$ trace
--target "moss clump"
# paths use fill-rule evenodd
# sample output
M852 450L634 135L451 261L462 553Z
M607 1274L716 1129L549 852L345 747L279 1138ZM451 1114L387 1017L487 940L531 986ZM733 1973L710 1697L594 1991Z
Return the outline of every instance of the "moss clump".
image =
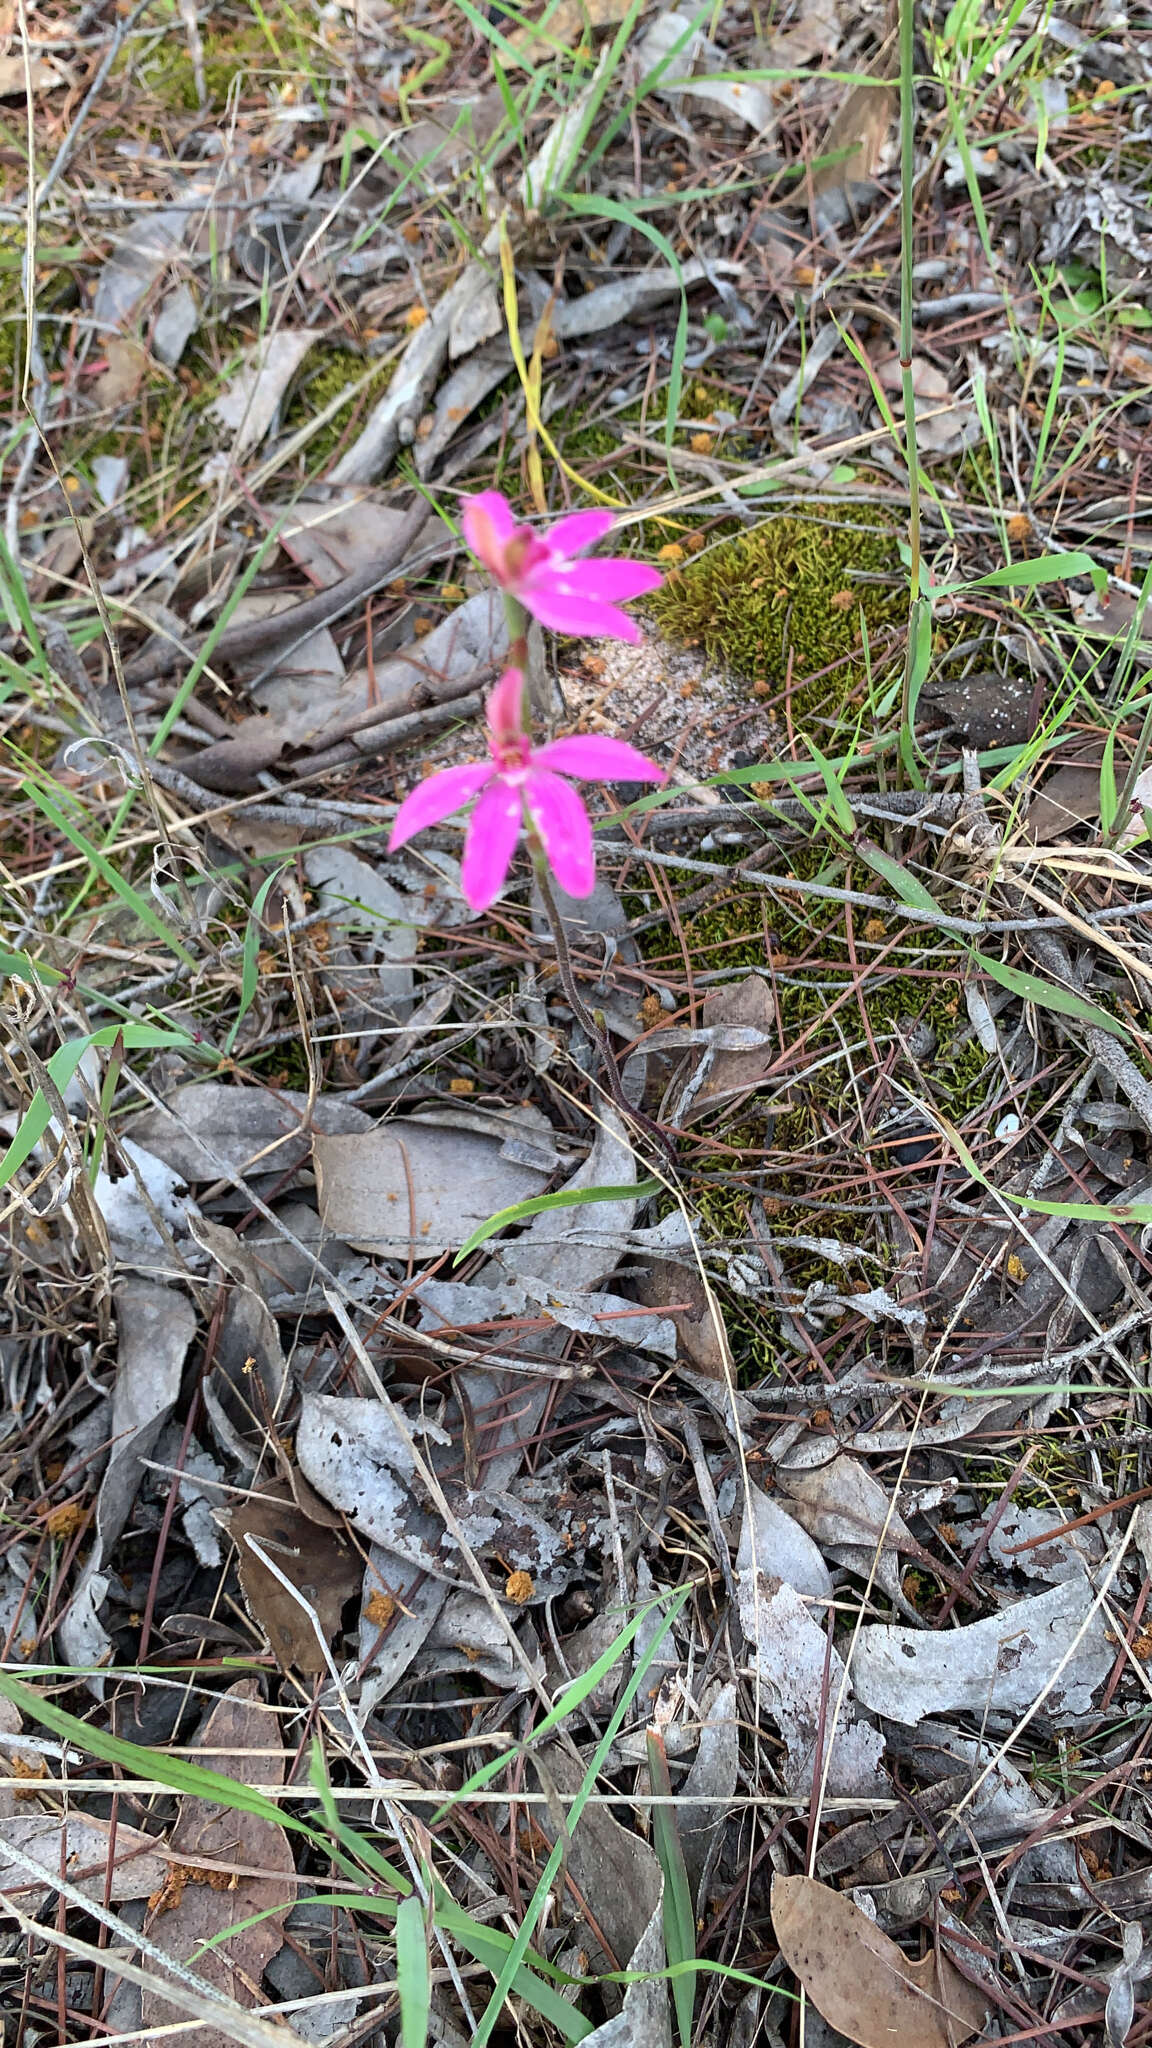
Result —
M283 416L283 429L286 434L294 433L318 415L342 393L360 382L369 366L364 356L351 348L332 346L316 348L306 361ZM309 441L305 456L310 467L322 468L335 455L356 414L365 418L389 386L396 366L394 362L381 363L375 376L352 397L333 416Z
M784 689L791 670L793 714L801 718L835 712L865 677L861 612L871 648L906 621L907 609L895 533L869 507L847 506L835 517L783 514L720 546L673 574L649 602L659 625L672 637L697 646L765 695Z

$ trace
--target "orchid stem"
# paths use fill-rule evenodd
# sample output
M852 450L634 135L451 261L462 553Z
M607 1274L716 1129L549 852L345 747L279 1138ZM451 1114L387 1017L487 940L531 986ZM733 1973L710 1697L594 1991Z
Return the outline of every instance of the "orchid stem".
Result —
M606 1034L585 1002L578 988L562 917L552 892L543 850L530 841L534 876L553 936L558 974L563 991L575 1018L600 1056L610 1093L615 1104L629 1124L643 1130L657 1142L675 1169L677 1162L674 1141L664 1129L629 1102L625 1094L615 1056Z

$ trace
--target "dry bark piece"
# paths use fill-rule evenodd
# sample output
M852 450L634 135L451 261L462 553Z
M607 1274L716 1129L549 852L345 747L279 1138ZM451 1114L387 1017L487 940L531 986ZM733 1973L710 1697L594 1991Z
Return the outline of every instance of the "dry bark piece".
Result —
M686 1111L686 1121L695 1121L699 1116L721 1104L732 1105L767 1082L775 1056L774 1044L769 1039L762 1045L744 1050L718 1050L713 1054L710 1066ZM769 1034L775 1022L775 1004L770 986L762 975L752 972L740 983L723 985L705 996L702 1015L704 1027L748 1027Z
M316 1676L328 1666L308 1612L260 1558L247 1539L252 1538L298 1590L317 1619L326 1643L331 1646L339 1632L344 1605L360 1588L363 1567L354 1548L338 1530L303 1512L288 1482L274 1482L234 1508L228 1528L237 1549L241 1589L250 1614L266 1635L282 1669L296 1668L303 1676ZM326 1518L330 1511L317 1502Z
M189 1795L183 1798L168 1848L180 1866L153 1904L145 1929L154 1943L179 1962L194 1964L197 1974L249 2011L264 2004L260 1981L265 1966L283 1945L283 1922L298 1892L292 1850L285 1830L272 1820ZM260 1699L256 1682L246 1678L224 1694L200 1730L196 1746L210 1752L210 1768L253 1786L282 1785L287 1765L275 1712ZM144 1990L142 2020L145 2028L175 2024L186 2015L153 1989ZM234 2048L227 2032L207 2025L197 2032L198 2048ZM235 1874L258 1869L260 1876Z
M67 1815L27 1809L6 1815L3 1821L4 1846L0 1846L0 1913L6 1908L8 1897L26 1914L39 1912L53 1887L38 1882L6 1849L18 1849L53 1873L57 1873L93 1900L112 1903L147 1897L164 1883L170 1868L167 1855L154 1838L120 1822L114 1833L108 1821L76 1812Z
M325 1228L360 1250L382 1256L427 1258L458 1248L471 1231L498 1211L545 1191L547 1174L504 1158L497 1143L476 1134L397 1119L384 1128L349 1137L316 1137L313 1148L320 1215Z
M820 2014L861 2048L953 2048L984 2028L988 2000L936 1951L914 1964L850 1899L810 1878L777 1876L772 1885L771 1912L781 1952Z

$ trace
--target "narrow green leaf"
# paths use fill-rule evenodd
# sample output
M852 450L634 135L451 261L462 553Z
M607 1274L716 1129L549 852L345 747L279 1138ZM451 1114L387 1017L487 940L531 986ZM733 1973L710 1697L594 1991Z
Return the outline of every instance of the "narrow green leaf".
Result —
M814 741L806 736L805 743L818 768L825 785L831 812L841 830L850 837L856 832L856 821L850 804L832 764L822 753Z
M938 598L972 590L997 587L1030 588L1081 576L1090 576L1097 591L1103 593L1107 588L1107 572L1096 564L1093 558L1081 549L1030 559L1007 565L966 582L946 585L934 594Z
M1026 1194L1020 1194L996 1187L981 1170L960 1134L937 1110L933 1113L935 1123L951 1145L971 1178L995 1195L999 1201L1008 1203L1026 1214L1050 1215L1117 1226L1152 1223L1152 1202L1107 1205L1085 1202L1061 1202Z
M1106 841L1115 829L1118 811L1118 794L1115 774L1114 755L1117 728L1113 727L1108 733L1101 764L1099 801L1102 835Z
M868 841L857 839L854 849L874 871L882 877L905 904L923 912L938 913L940 907L922 884L884 851Z
M685 1584L672 1596L662 1625L638 1661L592 1755L570 1807L567 1822L569 1834L574 1833L607 1755L667 1632L680 1614L693 1588ZM514 1984L515 1972L528 1948L532 1934L564 1857L564 1838L557 1840L525 1911L523 1921L473 2037L471 2048L485 2048L501 2015L507 1994Z
M427 1938L421 1901L414 1894L400 1901L395 1920L396 1960L396 1984L401 2016L401 2040L404 2048L426 2048L431 2002L431 1982Z
M257 1789L231 1777L177 1757L119 1738L55 1705L26 1683L0 1670L0 1693L33 1719L79 1749L123 1767L135 1777L159 1780L180 1794L200 1797L229 1809L254 1815L287 1829L311 1835L313 1830Z
M225 1055L231 1053L242 1023L255 998L259 977L259 945L263 913L270 891L288 863L281 863L262 883L253 901L245 932L242 959L241 992L237 1012L224 1046Z
M474 1230L464 1242L453 1263L458 1264L472 1251L494 1234L504 1228L544 1212L592 1203L640 1199L659 1192L662 1184L656 1179L646 1179L635 1183L563 1190L524 1200L497 1212Z
M693 1964L696 1959L696 1934L694 1909L674 1806L661 1804L652 1807L652 1842L664 1879L662 1912L667 1962L671 1967ZM650 1727L646 1732L648 1770L653 1793L661 1800L671 1799L671 1783L664 1741L657 1730ZM672 1979L673 1997L682 2048L691 2048L695 1985L694 1975L689 1971Z
M1041 1007L1097 1026L1122 1039L1129 1040L1130 1034L1116 1018L1084 997L1034 974L1013 968L991 956L975 951L973 957L982 970L1012 993Z
M70 819L41 786L30 778L22 784L22 790L83 855L90 867L131 909L140 922L174 952L184 966L191 968L196 964L194 957L146 899L120 875L119 871Z
M125 1049L176 1046L186 1048L192 1043L188 1033L159 1027L129 1023L110 1025L70 1041L58 1048L47 1063L47 1073L62 1093L74 1077L84 1053L90 1046L107 1047L120 1041ZM0 1187L4 1187L28 1157L47 1129L52 1117L52 1109L42 1090L37 1090L0 1162Z

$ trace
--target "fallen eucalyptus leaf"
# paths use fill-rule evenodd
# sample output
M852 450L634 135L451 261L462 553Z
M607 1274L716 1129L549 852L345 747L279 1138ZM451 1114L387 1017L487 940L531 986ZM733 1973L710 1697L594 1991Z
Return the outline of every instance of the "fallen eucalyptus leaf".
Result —
M861 2048L955 2048L985 2025L987 2000L937 1951L914 1963L850 1899L813 1879L799 1876L776 1876L771 1887L771 1913L781 1953L821 2015Z

